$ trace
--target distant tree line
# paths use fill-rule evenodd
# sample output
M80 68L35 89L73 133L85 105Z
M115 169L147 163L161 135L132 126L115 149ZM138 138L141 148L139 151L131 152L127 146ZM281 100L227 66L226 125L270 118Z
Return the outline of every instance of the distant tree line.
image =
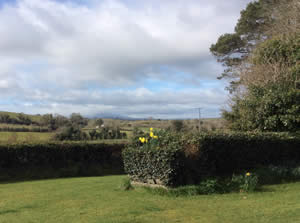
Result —
M29 116L27 116L24 114L20 113L16 118L9 116L11 115L5 114L0 114L0 123L8 124L12 124L27 125L38 125L39 123L32 121Z
M0 123L4 124L27 125L27 126L32 125L37 127L35 128L26 128L21 127L11 128L7 127L3 128L3 132L5 128L8 131L12 129L14 129L17 131L25 131L23 132L32 131L36 132L35 131L39 132L44 131L53 131L63 127L72 127L70 126L81 128L87 125L88 123L88 119L83 117L78 113L72 113L70 117L70 118L60 115L45 114L40 117L39 121L35 121L29 116L22 113L21 113L14 117L9 116L11 115L5 114L0 114Z
M54 116L51 114L46 114L41 117L41 124L42 126L46 126L51 130L55 130L62 127L70 127L77 128L75 127L81 128L87 125L88 123L88 119L83 117L78 113L72 113L70 117L70 118L60 115L56 115Z
M122 139L127 138L127 134L125 132L121 132L119 128L115 128L109 129L111 128L103 127L105 128L101 128L99 131L93 130L89 131L89 133L91 140L106 139Z

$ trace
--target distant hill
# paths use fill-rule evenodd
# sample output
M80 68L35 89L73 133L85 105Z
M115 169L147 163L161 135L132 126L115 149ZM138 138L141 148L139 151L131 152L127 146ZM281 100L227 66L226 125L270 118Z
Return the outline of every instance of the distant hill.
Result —
M41 120L41 115L31 115L22 113L10 112L4 111L0 111L0 115L1 115L5 114L10 116L12 118L16 118L14 119L18 118L19 115L22 114L26 116L32 120L32 121L36 122L40 122Z
M88 118L95 119L99 118L104 119L112 119L127 120L131 121L138 120L144 120L142 119L133 118L131 117L118 114L106 113L98 113L98 114L91 116Z
M107 113L101 113L91 116L86 116L90 119L95 119L99 118L106 119L111 119L128 120L144 120L142 119L132 118L130 117L117 114ZM11 112L4 111L0 111L0 115L3 114L9 115L12 118L16 118L21 114L22 114L28 117L33 121L38 122L40 122L42 115L39 114L33 115L21 113Z

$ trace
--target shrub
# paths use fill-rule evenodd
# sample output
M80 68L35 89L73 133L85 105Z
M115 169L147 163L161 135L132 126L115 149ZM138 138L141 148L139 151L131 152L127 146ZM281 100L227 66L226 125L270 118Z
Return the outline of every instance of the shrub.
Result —
M242 175L233 175L230 179L229 177L225 178L218 178L216 177L207 179L203 179L199 184L195 185L180 186L176 188L170 188L154 187L156 188L148 187L144 187L148 192L159 195L170 196L174 197L183 196L192 196L199 195L216 194L220 194L232 192L252 192L258 189L258 177L253 174L249 176L244 174Z
M170 123L172 124L172 128L173 130L178 132L183 130L184 128L184 124L183 120L174 120Z
M283 134L259 133L233 133L229 134L217 133L194 135L191 134L187 135L162 131L157 133L158 139L153 139L147 134L139 140L135 138L133 142L123 151L123 157L125 170L130 176L132 180L146 183L163 185L168 186L175 186L191 184L198 184L204 179L210 177L221 176L219 177L229 176L235 173L241 173L247 170L252 170L260 166L277 165L284 165L289 162L300 162L300 138L287 136Z
M289 181L296 181L300 179L300 165L298 164L291 163L287 164L278 166L272 165L267 166L258 168L255 170L259 176L259 180L261 184L271 184L284 182Z
M152 132L149 134L140 135L140 138L134 137L131 145L126 148L123 153L124 166L125 170L130 176L132 180L141 182L146 183L158 184L170 186L175 186L181 184L180 175L182 167L181 162L182 158L180 158L183 154L180 150L180 146L178 143L179 141L175 134L171 134L166 131L154 132L150 131ZM154 135L151 137L151 133Z
M240 175L233 175L231 182L231 186L232 190L234 190L238 189L242 192L251 192L257 189L258 183L258 179L257 175L247 172L246 174Z
M198 190L199 194L211 194L220 192L221 185L219 183L216 179L209 179L201 181L198 187Z
M78 141L82 140L86 140L88 139L88 135L77 126L68 126L70 127L65 127L59 132L54 135L54 139L57 140L61 141L68 140Z
M103 120L99 118L100 119L96 119L95 121L95 125L101 126L104 122Z
M127 138L127 134L125 133L121 133L120 129L118 128L114 128L110 129L106 127L105 128L101 128L100 132L94 129L90 131L89 130L89 135L91 140L102 139L123 139Z
M97 135L97 131L94 129L90 131L89 130L89 134L92 141L93 140L95 139Z
M239 130L245 131L249 130L272 131L299 131L300 127L300 120L299 116L300 110L300 90L289 87L281 86L270 84L268 86L260 87L254 86L248 87L248 94L241 99L240 97L234 97L233 100L235 102L230 111L223 111L223 116L228 122L230 129Z

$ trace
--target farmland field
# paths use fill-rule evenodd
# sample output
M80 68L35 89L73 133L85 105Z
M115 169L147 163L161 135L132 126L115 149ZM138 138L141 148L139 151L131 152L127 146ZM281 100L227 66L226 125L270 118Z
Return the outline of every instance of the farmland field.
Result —
M46 142L50 141L54 133L48 133L30 132L0 132L0 143L10 143L33 142Z
M0 223L30 223L51 222L60 223L103 222L107 223L162 222L168 223L179 222L200 223L237 222L270 222L275 223L288 222L300 222L300 183L295 183L267 186L263 187L263 191L249 194L241 193L234 193L222 195L211 195L188 197L175 197L154 195L141 188L130 191L124 191L119 188L125 176L107 176L103 177L75 178L8 183L0 183Z
M23 128L32 129L34 127L36 126L26 125L12 124L6 124L0 123L0 128Z
M22 143L47 142L53 141L52 138L55 133L54 132L50 133L45 133L27 132L0 132L0 143ZM90 140L86 142L89 143L106 143L110 144L117 143L127 143L129 139L106 139L104 140Z

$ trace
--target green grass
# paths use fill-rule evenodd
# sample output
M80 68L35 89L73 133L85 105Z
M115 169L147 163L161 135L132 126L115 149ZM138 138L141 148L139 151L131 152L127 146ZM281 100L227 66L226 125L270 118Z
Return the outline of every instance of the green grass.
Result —
M129 142L129 139L104 139L100 140L88 140L87 143L98 143L113 144L125 144Z
M47 132L48 133L30 132L0 132L0 143L13 143L32 142L47 142L51 141L55 133L51 133ZM97 140L87 141L87 143L105 143L112 144L117 143L115 144L124 143L128 143L129 139L107 139L105 140Z
M230 194L187 197L174 197L154 195L141 188L124 192L119 188L125 176L107 176L103 177L77 178L34 181L29 182L7 183L0 184L0 223L28 223L53 222L58 223L62 222L66 223L70 222L75 223L89 222L94 223L127 223L186 222L190 223L237 222L273 222L300 222L300 183L285 184L263 187L264 192L245 194L234 193Z
M54 133L50 133L28 132L0 132L0 143L4 143L11 142L9 143L31 142L48 142L53 137Z

